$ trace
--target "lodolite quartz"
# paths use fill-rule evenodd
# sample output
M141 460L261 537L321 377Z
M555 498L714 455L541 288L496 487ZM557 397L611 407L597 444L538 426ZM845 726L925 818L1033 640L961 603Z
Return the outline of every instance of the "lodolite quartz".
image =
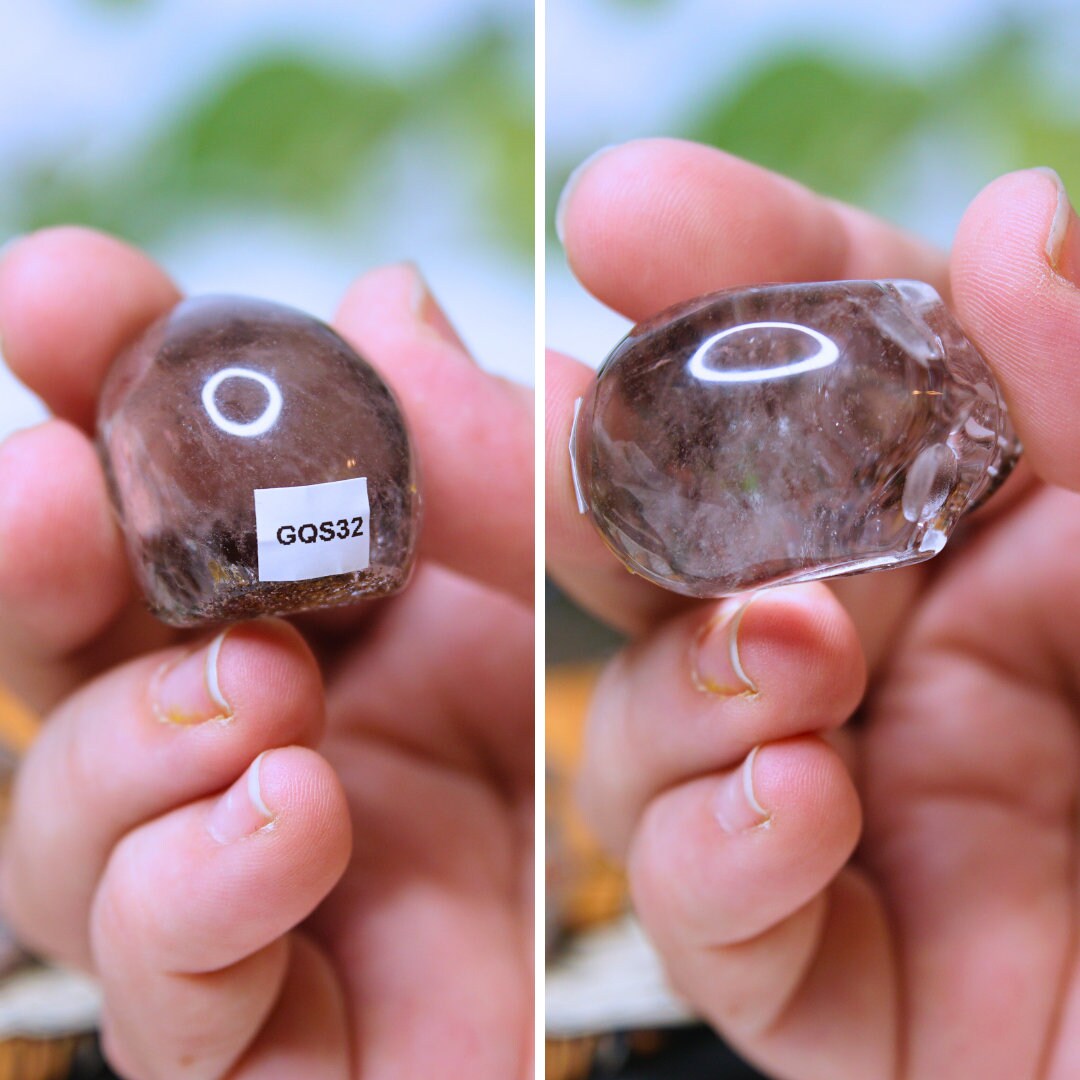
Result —
M396 400L376 372L328 326L294 309L254 299L212 296L186 300L161 319L115 361L107 377L99 408L99 447L136 576L153 613L178 626L267 614L281 614L392 593L406 585L412 568L419 516L415 455Z
M612 550L630 570L675 592L713 598L780 582L802 581L922 561L940 551L961 515L1003 480L1021 452L998 387L989 369L929 284L897 280L763 286L717 293L679 305L634 328L606 360L578 411L570 446L578 500Z

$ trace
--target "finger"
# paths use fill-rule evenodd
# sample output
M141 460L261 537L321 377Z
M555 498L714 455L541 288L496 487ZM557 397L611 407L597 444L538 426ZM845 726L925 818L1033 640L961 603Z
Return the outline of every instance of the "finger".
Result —
M1070 983L1070 952L1062 947L1074 927L1076 797L1080 776L1076 747L1076 607L1080 592L1080 565L1074 555L1080 521L1080 500L1059 488L1046 486L963 553L935 582L875 698L873 723L863 732L864 796L868 825L863 859L887 895L904 971L905 1063L910 1075L1021 1076L1048 1055L1046 1017L1065 1014L1062 989ZM1008 956L1011 986L1026 987L1018 999L987 975ZM1008 1026L1008 1045L986 1044L980 1033ZM1032 716L1034 724L1016 724L1017 716ZM1042 1075L1055 1075L1044 1060Z
M106 669L135 656L174 645L180 638L180 632L159 621L143 606L134 603L125 607L118 618L109 625L107 632L67 655L58 663L56 657L28 647L29 638L0 618L0 680L39 716L45 716L67 697Z
M147 1045L146 1002L129 1016L130 992L114 1005L107 1001L101 1024L102 1047L111 1066L125 1077L168 1080L224 1075L219 1066L225 1067L242 1051L242 1059L227 1072L231 1080L289 1080L300 1076L314 1080L347 1080L349 1040L341 989L326 955L301 932L294 932L223 972L187 978L191 994L168 994L170 1013L151 1022L153 1036L159 1036L163 1022L170 1028L167 1043ZM148 1001L160 991L153 978L146 981ZM255 1031L254 1039L245 1051L243 1046Z
M0 448L0 603L7 625L4 632L19 640L21 651L51 655L65 654L89 642L117 617L131 595L131 579L118 527L110 510L104 476L97 456L87 436L66 421L53 420L13 435Z
M361 640L342 655L328 687L327 709L333 729L407 745L423 756L488 782L502 778L515 784L519 793L531 792L534 777L533 688L534 622L531 611L504 594L432 564L422 565L409 589L373 621Z
M348 787L357 846L350 872L308 924L331 955L358 958L342 972L348 991L350 1028L357 1048L355 1075L373 1079L436 1076L450 1080L526 1076L533 1057L529 1037L533 1029L531 877L533 858L532 798L512 800L496 783L482 784L403 741L376 737L334 741L332 761Z
M101 980L105 995L100 1022L101 1047L108 1063L124 1080L164 1080L176 1076L198 1080L204 1077L219 1077L242 1052L246 1042L251 1042L273 1013L276 998L285 992L289 982L290 939L282 938L222 972L163 978L158 972L128 972L130 985L113 988L105 979ZM174 989L179 979L185 979L192 992L180 996ZM162 1017L159 1010L164 1004L172 1011Z
M337 882L347 863L350 847L349 817L343 789L329 765L313 750L289 747L263 752L223 795L181 807L128 833L113 852L92 905L91 932L95 969L100 973L114 1040L125 1060L138 1062L138 1076L221 1077L261 1028L281 990L287 958L278 939L309 914Z
M839 758L819 739L803 737L765 744L732 769L673 788L651 803L632 847L628 871L636 908L662 955L675 988L709 1018L741 1051L772 1074L848 1080L894 1075L896 989L885 920L877 895L852 870L840 872L855 847L861 825L856 792ZM825 1021L843 1015L843 1026Z
M287 747L263 751L222 795L184 805L127 833L111 854L90 912L95 966L119 975L124 968L179 974L214 972L235 964L288 931L315 908L344 870L350 847L349 814L339 779L322 757L308 748Z
M762 742L839 727L857 706L865 687L865 666L852 622L828 589L818 583L761 592L749 600L732 600L676 617L653 635L630 646L604 672L594 698L587 729L581 799L600 837L616 851L623 850L647 802L663 789L693 777L734 765Z
M325 954L304 934L295 931L290 937L290 965L276 1005L255 1041L231 1074L233 1080L290 1080L294 1077L316 1080L348 1080L350 1038L346 1017L346 1005L338 978Z
M513 1034L531 1032L531 920L534 785L533 694L533 622L531 612L504 594L429 563L421 567L409 590L381 611L356 649L343 654L329 685L328 708L332 728L325 751L352 793L353 827L359 839L352 872L310 923L332 954L363 958L346 971L358 1059L355 1074L370 1078L437 1075L448 1079L525 1076L532 1049ZM447 1055L447 1031L458 1050Z
M437 310L415 268L404 264L376 271L356 281L339 308L336 325L379 369L399 398L418 447L424 514L420 553L530 603L533 596L533 426L531 395L523 388L483 372L430 313Z
M6 915L26 941L49 955L84 966L89 960L86 923L91 897L114 843L132 828L171 809L228 786L262 750L295 742L315 743L323 723L322 688L317 666L299 635L286 624L263 620L234 626L191 651L180 648L142 658L109 673L79 691L52 715L21 767L13 790L8 834L0 874Z
M143 329L177 302L180 294L164 273L145 255L109 236L82 227L59 227L36 232L14 243L0 263L0 332L5 358L14 373L44 400L53 413L87 430L93 426L98 390L110 362Z
M832 280L848 278L911 277L929 281L945 295L948 279L946 257L927 244L859 210L822 197L788 179L710 147L672 139L644 139L617 146L588 161L569 184L560 204L561 231L570 266L586 288L602 301L636 321L681 300L719 289L762 282Z
M987 358L1002 383L1013 420L1034 469L1044 480L1076 490L1080 489L1080 442L1074 417L1080 404L1080 369L1074 359L1080 346L1080 227L1057 175L1041 170L1027 170L1000 177L983 190L967 210L958 230L953 254L952 279L957 313L973 340Z

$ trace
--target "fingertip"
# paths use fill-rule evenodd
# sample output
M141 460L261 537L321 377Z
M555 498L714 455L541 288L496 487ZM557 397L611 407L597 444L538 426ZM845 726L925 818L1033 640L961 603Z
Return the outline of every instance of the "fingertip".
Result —
M1029 269L1041 262L1049 267L1049 248L1055 216L1058 212L1063 189L1059 175L1052 169L1037 167L1009 172L992 180L981 189L965 211L957 230L953 259L955 276L964 284L964 271L977 269L971 247L1007 243L1013 253L1019 255ZM969 296L971 288L963 288L957 296Z
M1080 369L1073 359L1080 348L1080 251L1080 230L1059 177L1051 170L1038 168L1005 174L988 184L971 203L958 228L951 266L953 298L960 321L1003 385L1009 411L1033 467L1044 480L1080 490L1080 446L1075 427L1075 414L1080 405Z
M4 252L0 267L0 332L5 358L15 375L44 399L53 412L87 429L92 425L97 392L109 363L142 329L178 301L180 293L159 267L143 253L110 236L82 226L57 226L20 237Z
M722 288L768 280L811 280L835 277L847 254L847 238L828 202L791 180L713 147L673 138L644 138L612 147L585 163L562 207L564 245L569 265L582 284L600 300L636 321L689 297Z
M347 290L339 305L337 320L349 324L353 317L370 308L386 311L398 312L402 318L413 323L415 331L421 335L430 335L432 342L450 347L457 359L473 363L472 359L453 324L435 297L420 267L413 261L405 261L373 269L356 279Z
M860 703L866 689L867 665L857 630L850 616L828 587L819 581L764 590L754 595L739 628L739 652L747 671L758 671L771 685L770 690L781 688L788 673L797 672L811 676L800 686L802 716L818 718L829 727L845 721Z
M579 163L570 173L557 201L554 216L554 225L557 237L565 248L567 217L581 183L601 157L625 144L611 144L599 148Z
M122 881L121 894L155 872L161 898L186 889L191 868L204 869L215 843L201 818L193 827L182 815L210 803L240 780L235 814L219 822L218 835L226 840L246 836L253 821L257 830L271 817L252 801L246 814L243 799L250 799L253 763L263 751L276 748L256 777L269 793L260 804L281 812L284 864L290 865L294 848L318 885L319 873L337 874L347 857L349 820L339 782L326 763L304 747L318 745L325 721L322 680L316 661L296 630L283 621L269 619L234 625L197 643L144 654L78 688L51 716L22 764L10 801L2 874L6 913L27 939L45 943L67 962L83 962L87 949L86 912L107 864ZM282 767L293 776L291 788L279 776ZM151 841L137 841L149 828Z
M774 738L804 730L832 729L847 720L865 693L867 673L865 657L852 619L830 590L819 581L762 590L716 602L703 619L699 612L687 616L680 635L689 638L690 680L699 692L713 701L747 698L768 706L769 714L790 730L759 731L759 738ZM753 725L761 722L756 714L746 710L745 719Z
M854 848L861 828L861 806L849 772L839 754L819 736L806 735L760 745L753 764L753 790L774 828L785 825L785 818L791 818L791 827L801 834L794 853L813 865L841 854L844 861Z
M394 336L406 331L412 336L427 340L430 345L446 347L445 360L475 365L445 313L435 298L419 266L410 260L375 268L361 275L350 284L338 306L335 323L375 357L379 353L383 334ZM392 369L386 376L392 378Z
M398 321L403 317L409 319L415 315L414 307L420 280L418 268L413 262L404 261L374 268L359 275L349 284L338 306L334 324L341 324L351 331L356 321L363 322L367 312L372 309L386 310L392 315L391 322Z
M311 648L301 633L288 620L265 617L226 627L227 650L217 664L221 692L229 702L246 701L255 713L268 711L272 704L276 704L275 712L279 717L286 712L301 712L309 718L307 735L303 741L314 744L321 737L325 692L321 670Z
M284 878L321 897L334 885L344 871L351 853L352 833L348 802L341 780L334 769L321 754L307 747L293 746L266 751L261 756L259 775L259 796L265 807L270 810L276 824L296 829L297 857L286 864Z
M661 927L665 939L696 947L726 945L752 938L794 913L828 885L852 854L861 830L861 807L850 776L838 755L817 736L802 736L759 745L733 769L688 782L657 797L647 809L630 850L629 867L634 898L649 928Z
M114 964L160 972L198 974L225 969L264 948L309 915L340 879L351 854L352 833L347 801L339 778L326 760L309 748L288 745L262 752L225 791L213 798L182 806L131 831L114 847L90 912L94 955L111 957Z
M235 955L204 964L207 969L232 962L268 942L307 916L335 885L348 864L352 846L352 830L348 803L340 777L321 754L305 746L285 746L264 751L240 780L258 811L259 827L238 842L210 852L203 892L221 899L228 896L237 909L247 906L249 921L231 947ZM205 911L206 925L192 925L188 936L197 940L206 935L207 926L220 917L213 911ZM248 781L257 764L257 786ZM177 948L184 949L184 942L178 938ZM221 848L215 840L210 847Z

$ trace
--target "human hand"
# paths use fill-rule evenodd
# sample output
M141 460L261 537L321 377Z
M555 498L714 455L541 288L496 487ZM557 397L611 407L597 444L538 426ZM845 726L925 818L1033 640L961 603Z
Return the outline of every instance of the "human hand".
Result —
M404 265L373 272L351 287L335 325L381 371L399 398L417 442L426 502L418 571L409 589L392 600L303 616L297 624L265 618L209 634L181 635L153 621L132 598L131 580L90 435L97 390L111 357L179 296L173 284L146 257L101 234L65 227L20 240L0 262L0 328L9 365L47 402L56 418L12 437L0 451L0 677L50 715L18 776L0 870L4 913L24 940L50 957L93 970L103 983L105 1051L122 1075L138 1078L447 1077L499 1080L530 1074L532 918L532 418L528 392L477 369L414 270Z
M671 140L647 140L605 152L577 176L560 209L570 266L591 293L634 320L708 290L759 282L890 277L920 278L936 285L1002 382L1027 462L936 560L907 569L763 591L750 602L691 603L625 574L575 507L566 451L574 399L586 391L592 371L558 354L548 360L548 548L551 572L571 596L636 639L604 672L590 716L582 794L598 833L627 863L635 905L678 990L764 1071L787 1080L1067 1079L1080 1075L1080 977L1074 953L1078 848L1080 617L1080 427L1080 228L1055 177L1034 169L1001 177L982 192L964 215L950 259L868 215L715 150Z

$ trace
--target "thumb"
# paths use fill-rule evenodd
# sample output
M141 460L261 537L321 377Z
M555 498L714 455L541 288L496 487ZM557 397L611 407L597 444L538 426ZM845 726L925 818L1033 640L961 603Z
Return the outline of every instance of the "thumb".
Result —
M951 262L951 284L957 316L1002 383L1012 419L1033 468L1046 481L1080 491L1080 293L1080 226L1060 178L1050 169L1030 169L1001 176L986 187L967 209L958 231Z

